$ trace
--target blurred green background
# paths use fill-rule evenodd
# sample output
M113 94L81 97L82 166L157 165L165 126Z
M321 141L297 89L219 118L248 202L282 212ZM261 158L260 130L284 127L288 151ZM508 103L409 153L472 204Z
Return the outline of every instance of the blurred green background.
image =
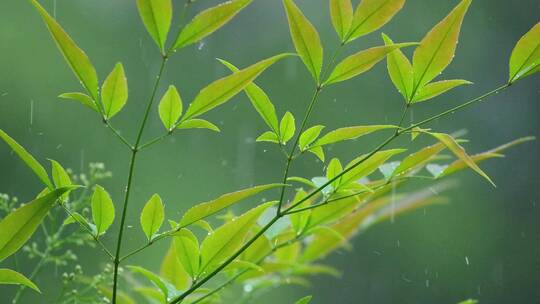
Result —
M453 303L466 298L477 298L483 303L536 303L540 300L539 188L540 144L536 141L511 149L505 159L483 163L483 167L499 186L494 188L471 172L459 173L460 186L446 193L452 204L417 211L371 229L354 240L354 250L331 255L327 262L343 270L343 278L316 277L311 289L283 288L256 303L289 303L303 295L314 294L314 303ZM94 113L77 104L59 101L59 93L79 90L79 85L56 48L38 14L28 1L2 0L0 4L0 126L42 161L50 157L79 172L89 162L104 162L115 176L104 185L111 193L119 211L128 163L128 152L99 121ZM223 129L221 135L202 130L182 132L141 154L136 173L128 225L136 227L128 230L125 248L133 248L144 241L138 227L138 212L151 194L157 192L165 199L168 218L177 218L191 205L246 186L278 181L282 174L282 155L273 146L253 142L266 128L244 96L240 95L232 101L205 116ZM133 139L159 63L157 50L140 22L134 1L106 0L41 0L44 5L88 54L103 80L117 61L123 61L128 77L130 98L127 107L113 122L128 139ZM417 120L479 95L505 82L507 78L507 60L515 42L540 18L540 1L474 0L465 21L455 59L442 76L447 79L461 78L473 81L476 85L461 88L414 109L407 121ZM205 84L228 73L214 58L224 58L242 67L280 52L293 50L280 0L256 0L227 26L200 44L180 51L170 59L160 91L160 95L168 84L176 84L186 105ZM468 129L469 152L483 151L521 136L538 134L540 129L539 78L534 75L484 103L431 125L436 130L446 132ZM325 124L329 129L358 124L395 123L399 118L402 100L386 74L385 63L380 63L369 73L325 90L311 118L311 124ZM299 60L287 58L264 73L257 82L267 91L281 115L290 109L300 121L313 89L309 75ZM396 41L417 41L459 1L453 0L408 0L404 8L383 30ZM0 191L27 200L41 190L39 182L3 143L0 149ZM320 31L327 57L339 43L330 23L327 0L296 0L298 4ZM328 153L329 157L339 155L345 162L377 145L379 138L373 137L337 146ZM36 281L45 290L46 300L38 303L49 303L63 269L49 267ZM310 155L294 163L293 175L315 176L321 174L323 165ZM130 261L156 269L166 245L162 243ZM97 250L76 250L81 264L92 273L92 265L105 263ZM381 44L379 31L350 44L346 51L351 52ZM144 138L161 134L162 126L154 109ZM7 303L15 291L14 287L0 287L0 303ZM219 1L201 0L194 5L192 13ZM104 241L114 249L113 232ZM31 303L32 296L26 294L25 303ZM28 272L33 264L20 266ZM175 0L178 11L183 2Z

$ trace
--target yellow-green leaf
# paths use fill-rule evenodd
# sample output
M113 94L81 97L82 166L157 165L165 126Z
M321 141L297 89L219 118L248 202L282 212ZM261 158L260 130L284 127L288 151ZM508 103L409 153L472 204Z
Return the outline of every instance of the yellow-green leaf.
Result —
M149 240L151 240L156 233L160 228L164 220L164 209L162 201L159 195L154 194L146 204L143 209L141 214L140 221L142 229Z
M184 290L189 287L190 282L190 278L188 274L182 265L178 257L178 253L175 246L173 242L172 242L161 264L160 271L160 276L166 280L171 284L178 290Z
M307 304L311 302L312 296L307 296L305 297L304 297L295 302L295 304Z
M160 119L167 130L172 130L176 124L181 115L182 111L182 101L180 96L175 86L171 85L161 99L158 107Z
M224 103L233 97L241 91L255 79L265 70L273 64L283 58L291 54L280 54L261 61L252 65L233 74L227 76L215 81L201 90L189 107L183 118L185 120L198 116Z
M217 126L210 122L206 120L202 119L191 119L183 121L176 127L179 129L208 129L216 132L220 132L220 130Z
M380 28L388 22L400 11L406 0L362 0L355 11L352 23L351 28L346 37L345 41L349 42L357 38L368 34Z
M290 214L289 217L293 228L297 235L301 235L308 223L310 218L311 212L308 210L304 211ZM293 201L292 201L291 205L295 205L297 201L298 202L303 199L307 196L307 192L302 189L297 191ZM295 209L299 209L307 207L311 205L313 199L308 199L298 205Z
M66 171L57 161L51 160L52 170L52 177L56 188L71 186L72 184L71 180L68 173Z
M280 136L280 143L285 144L294 136L296 129L294 116L288 110L283 117L280 123L280 128L279 132Z
M173 46L173 49L177 49L194 43L204 38L220 28L233 18L233 17L245 7L253 1L251 0L232 0L234 1L229 1L203 11L193 18L183 29L177 38Z
M0 285L8 284L19 285L23 285L32 289L40 293L42 292L39 289L33 282L23 275L13 270L7 269L0 269Z
M450 63L453 59L457 44L462 22L469 6L472 0L462 0L453 10L424 37L415 51L413 57L414 84L411 96L415 95L416 91L440 74Z
M92 217L96 227L96 232L98 236L104 234L114 221L115 214L115 210L113 202L108 192L101 186L97 185L92 196L91 201L92 213Z
M428 133L433 136L437 139L442 143L469 167L479 174L479 175L483 177L494 186L495 185L488 175L483 172L482 170L466 152L464 148L451 136L447 134L441 133Z
M397 89L403 96L407 102L410 100L410 94L412 93L413 83L413 69L411 64L409 60L403 53L400 49L396 49L387 55L387 69L390 77L394 85ZM383 34L382 35L385 45L390 45L395 44L387 35Z
M264 191L275 188L284 186L281 184L268 184L266 185L261 185L225 194L213 200L198 204L187 211L183 216L178 226L184 227L217 213L226 208L240 201Z
M371 133L377 131L388 129L395 129L397 126L389 125L372 125L368 126L356 126L340 128L327 133L317 140L312 146L321 146L335 143L347 140L351 140Z
M85 52L77 46L75 42L71 38L55 20L47 12L36 0L31 0L32 3L41 15L57 45L68 63L77 77L93 99L98 101L98 79L96 71Z
M324 83L326 85L347 80L363 73L369 70L377 63L385 58L389 54L395 50L401 48L416 45L416 43L399 43L390 45L375 47L362 51L361 51L346 58L337 65Z
M77 101L91 109L97 112L99 112L99 111L95 102L91 97L83 93L75 92L71 92L69 93L64 93L58 96L60 97L60 98L73 100Z
M108 119L112 118L115 115L123 108L127 101L128 97L128 90L127 81L122 63L117 63L114 68L105 80L102 87L102 103L104 112L104 116Z
M452 89L458 86L469 84L473 84L470 81L457 79L458 80L447 80L430 83L421 88L417 90L417 92L413 98L411 103L416 103L424 101L431 99Z
M324 128L325 126L320 125L316 125L316 126L311 127L304 131L301 135L299 141L299 147L301 151L303 151L318 138L321 132Z
M264 142L264 141L268 142L279 143L279 139L277 134L272 131L266 131L258 137L257 137L256 141L259 142Z
M391 149L377 152L374 155L367 159L365 159L365 154L355 159L348 164L345 169L349 171L342 176L341 180L344 185L355 182L363 177L367 176L377 169L390 158L407 150L403 149ZM349 170L353 166L354 168Z
M287 14L290 31L294 46L298 54L317 83L319 82L323 61L323 48L317 31L296 5L293 0L282 0Z
M185 270L191 278L195 278L199 272L200 262L200 254L199 243L197 237L190 231L186 229L181 229L180 231L174 234L173 242L176 249L176 253L180 262Z
M46 171L40 163L23 147L19 144L2 130L0 128L0 136L10 147L26 164L37 176L50 190L54 188Z
M323 162L325 161L325 156L323 148L321 146L318 146L310 148L309 147L308 151L314 154L317 158Z
M165 44L170 27L173 11L171 0L137 0L137 7L142 20L148 32L156 43L163 54L165 53Z
M33 234L44 218L55 203L63 194L73 189L73 187L66 187L54 190L26 204L7 215L0 223L0 262L17 251Z
M326 171L326 176L328 180L330 180L337 176L337 175L343 171L342 165L338 158L333 158L329 163L327 168ZM338 189L339 186L341 182L341 178L339 178L333 182L332 181L332 185L333 189Z
M393 175L398 175L419 167L419 166L423 165L435 156L446 147L441 143L437 143L437 144L430 146L424 148L416 152L411 154L403 159L400 163L398 167L394 170Z
M353 8L351 0L329 0L330 9L330 13L333 26L341 40L341 41L345 41L346 36L349 31L352 24L353 16Z
M141 274L157 287L159 288L159 289L165 297L166 298L168 297L169 291L165 283L159 276L148 270L142 267L138 266L126 266L132 271Z
M510 83L540 71L540 22L538 22L518 41L511 55L509 65L509 81Z

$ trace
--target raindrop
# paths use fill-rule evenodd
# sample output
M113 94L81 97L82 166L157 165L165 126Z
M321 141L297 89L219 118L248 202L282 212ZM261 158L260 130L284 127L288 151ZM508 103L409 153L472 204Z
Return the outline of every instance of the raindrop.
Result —
M205 41L200 41L197 48L199 51L203 49L205 45Z
M469 256L465 256L465 261L467 266L471 265L470 264L468 257Z

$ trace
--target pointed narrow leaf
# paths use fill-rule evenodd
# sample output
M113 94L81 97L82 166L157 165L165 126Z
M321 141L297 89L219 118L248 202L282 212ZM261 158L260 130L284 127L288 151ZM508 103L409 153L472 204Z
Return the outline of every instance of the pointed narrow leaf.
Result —
M336 176L343 171L343 169L341 163L338 158L333 158L329 163L326 172L326 176L328 180L332 179ZM333 182L332 183L332 187L337 190L340 184L341 180L340 178Z
M166 285L160 277L152 272L142 267L138 266L126 266L133 272L141 274L157 287L158 287L165 297L167 298L169 293L168 289Z
M441 73L450 63L453 59L457 44L462 22L469 6L472 0L462 0L453 10L424 37L415 51L413 57L414 83L412 98L416 94L417 90L429 82Z
M297 304L309 304L311 302L312 296L307 296L302 298L296 302L294 303Z
M71 92L73 93L64 93L58 96L61 98L77 101L91 109L97 112L99 112L98 108L93 99L89 96L83 93L75 92Z
M297 235L301 235L307 225L310 218L311 212L308 210L301 212L293 213L289 215L290 220L293 228ZM301 189L297 192L293 201L290 205L293 205L303 199L307 196L307 192ZM299 209L307 207L312 204L312 200L308 199L298 205L295 209Z
M200 13L191 20L183 29L177 38L173 46L173 49L177 49L194 43L204 38L220 28L233 18L233 17L245 7L253 1L251 0L232 0L234 1L229 1L208 9Z
M0 136L10 147L27 165L37 176L50 190L54 188L46 171L40 163L29 153L28 153L26 149L19 144L2 130L0 128Z
M419 89L418 90L411 103L416 103L424 101L431 99L452 89L458 86L469 84L473 83L466 80L461 80L447 80L436 82L430 83Z
M361 51L346 58L336 66L328 78L323 84L326 85L347 80L363 73L369 70L377 63L385 58L390 53L397 49L414 45L417 43L400 43L390 45L375 47L362 51Z
M196 237L192 232L186 229L181 229L179 232L174 234L173 242L176 249L176 253L180 262L185 270L191 278L195 278L199 271L200 264L200 256L198 239Z
M331 223L336 221L340 219L350 213L357 208L359 204L360 204L364 201L359 198L354 196L337 200L321 206L312 210L311 214L311 218L309 222L309 228L315 227L319 225Z
M341 40L341 41L345 41L346 36L349 31L352 24L353 16L353 8L351 0L329 0L330 9L330 13L333 26Z
M299 55L316 82L319 83L323 60L323 50L319 36L315 28L296 5L293 0L283 0L284 5L288 19L291 36L296 50Z
M148 32L159 48L162 53L165 53L165 44L170 27L173 13L172 2L171 0L137 0L137 7L142 20Z
M278 122L276 113L275 108L268 96L261 88L254 83L250 83L245 89L246 94L250 100L253 106L266 123L270 128L273 132L278 132ZM217 59L233 72L237 72L240 70L230 63L221 59Z
M414 169L424 164L430 160L446 147L441 143L437 143L437 144L430 146L424 148L404 158L396 169L393 174L395 176L406 172L412 169Z
M114 68L108 76L104 82L102 89L102 103L105 117L108 119L112 118L115 115L124 107L128 98L128 90L127 81L122 63L117 63Z
M239 249L242 245L246 236L249 232L250 228L255 224L257 220L267 208L274 204L272 201L261 205L228 222L219 228L217 229L204 240L201 245L201 262L200 273L203 274L211 272L215 269Z
M466 152L464 148L451 136L447 134L441 133L428 133L433 136L437 139L442 143L460 159L467 164L467 165L481 176L483 177L494 186L495 185L488 175L483 172L482 170Z
M280 123L280 143L285 144L294 136L296 129L294 116L289 112L287 111L283 117Z
M189 107L183 118L185 120L198 116L226 102L240 92L264 71L273 64L283 58L289 56L289 54L280 54L266 59L252 65L244 69L215 81L201 90Z
M98 185L97 185L95 189L91 199L92 213L92 217L96 226L97 236L104 234L114 221L115 214L115 210L114 205L110 196L104 188Z
M325 161L325 156L324 151L321 146L317 146L315 147L309 148L308 151L312 153L323 162Z
M358 180L363 177L367 176L373 172L378 169L378 167L384 163L393 156L394 156L403 152L407 150L403 149L391 149L377 152L371 157L366 160L364 155L357 158L352 161L347 165L345 169L347 170L352 167L355 167L349 171L342 176L342 184L347 184ZM355 164L359 163L359 165Z
M146 204L143 209L141 215L140 220L141 226L145 234L150 241L156 233L160 228L164 220L164 209L162 201L158 194L154 194Z
M53 191L24 205L7 215L0 223L0 262L17 251L30 238L59 197L74 188L70 187L65 187Z
M193 207L186 212L179 223L179 226L184 227L219 212L224 209L240 201L255 195L263 191L284 186L281 184L266 184L244 189L236 192L225 194L213 200L203 203L201 203Z
M172 242L162 262L160 269L160 276L174 286L178 290L184 290L189 287L190 282L190 278L189 276L180 262L175 245Z
M266 131L268 132L265 132L258 137L257 137L256 141L259 142L266 142L279 143L279 139L277 134L271 131Z
M176 123L180 117L182 112L182 101L180 96L175 86L171 85L161 99L159 105L158 110L160 118L163 124L167 130L172 130Z
M56 188L60 188L70 186L72 185L72 183L68 173L66 171L57 161L51 160L50 159L52 166L52 177Z
M540 22L538 22L518 41L512 52L509 64L509 82L511 83L517 80L540 71Z
M299 140L299 146L301 151L303 151L318 138L322 130L326 127L321 125L317 125L310 128L309 128L302 133Z
M40 293L42 293L41 292L37 286L25 276L13 270L7 269L0 269L0 285L7 284L19 285L23 285L32 289Z
M400 11L406 0L362 0L355 11L352 23L351 28L346 37L345 41L349 42L357 38L368 34L380 28L388 22Z
M387 55L387 69L390 77L394 85L401 94L402 94L406 101L410 101L410 94L412 93L413 81L413 69L411 64L407 57L403 53L400 49L396 49ZM382 35L385 45L390 45L395 44L387 35L383 34Z
M208 129L216 132L220 132L220 130L217 126L210 122L206 120L202 119L190 119L180 123L177 127L177 129Z
M41 15L48 28L58 47L75 74L85 88L90 94L94 100L97 100L98 94L98 80L96 71L85 52L79 48L76 44L56 21L55 19L51 17L43 7L35 0L31 0L32 3Z
M335 143L347 140L351 140L371 133L377 131L389 129L395 129L397 126L389 125L372 125L370 126L356 126L340 128L332 131L324 135L315 142L312 146L321 146Z

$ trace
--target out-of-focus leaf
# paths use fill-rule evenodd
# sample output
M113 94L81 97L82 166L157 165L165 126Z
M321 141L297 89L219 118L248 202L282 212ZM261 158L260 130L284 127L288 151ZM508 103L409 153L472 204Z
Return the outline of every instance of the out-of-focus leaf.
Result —
M163 124L167 130L172 130L176 124L182 113L182 101L180 96L175 86L171 85L161 99L159 105L159 115L161 120Z
M392 149L388 150L380 151L376 153L371 157L363 161L362 161L366 157L363 155L355 159L348 164L345 169L346 170L361 161L361 163L346 173L342 176L341 180L343 185L357 181L361 178L369 175L389 159L394 156L403 152L407 150L404 149Z
M329 163L326 172L326 176L328 180L332 179L336 176L343 171L342 165L338 158L333 158ZM341 182L341 178L339 178L333 182L331 184L334 189L338 189Z
M171 0L137 0L137 7L142 20L148 32L158 46L163 55L165 53L165 44L170 27L173 11Z
M263 273L265 272L263 268L260 266L254 263L246 261L240 260L236 260L232 262L224 269L225 271L232 270L247 270L249 269L254 270L258 272Z
M117 63L114 68L105 80L102 87L102 102L104 113L103 113L106 118L109 119L116 115L125 105L127 101L128 97L128 88L127 81L122 63Z
M458 86L468 84L472 84L472 82L466 80L462 80L456 79L458 80L447 80L430 83L421 88L417 90L417 92L412 101L412 103L416 103L425 101L431 99L452 89Z
M287 178L287 182L291 182L292 181L296 182L301 183L310 187L315 188L316 188L316 185L311 181L307 179L306 178L293 176L294 177L289 177Z
M308 243L300 259L301 261L306 262L310 262L325 256L332 250L336 247L341 246L347 243L347 239L345 235L341 235L342 231L334 230L334 228L326 228L322 229L318 229L314 235L312 241ZM333 225L332 227L336 227L340 228L340 223L347 221L352 215L344 220ZM322 227L327 227L325 226L319 226Z
M257 137L256 141L259 142L268 142L279 143L279 139L277 134L272 131L266 131L258 137Z
M165 297L167 298L169 293L169 290L166 285L162 278L150 271L142 267L138 266L130 265L132 266L126 266L133 272L141 274L157 287L158 287Z
M117 293L117 304L136 304L136 302L128 295L124 292L120 290ZM111 288L102 285L98 287L99 290L110 302L112 298L112 293L113 293Z
M40 163L23 147L1 129L0 130L0 136L10 147L27 165L37 176L49 189L54 189L53 185L49 178L49 177L46 171Z
M272 251L272 245L269 239L264 235L262 235L240 256L240 259L246 261L256 263L258 262L268 254ZM258 226L257 229L252 229L255 231L261 230Z
M453 59L457 44L462 22L469 6L472 0L462 0L453 10L424 37L415 51L413 57L414 84L411 96L414 98L418 90L437 76L448 66Z
M280 123L280 141L282 144L286 144L294 135L296 130L295 121L295 119L291 112L287 111L283 117Z
M296 51L317 83L319 82L323 61L323 49L318 32L292 0L282 0L287 14L290 32Z
M59 49L77 77L94 100L98 100L98 79L96 71L85 52L76 45L76 44L56 21L47 12L36 0L31 0L32 3L41 15L49 30Z
M201 245L201 266L199 272L202 274L209 273L218 267L242 246L243 242L251 227L255 224L257 220L267 208L274 204L274 202L269 202L254 208L217 229L204 240Z
M406 0L362 0L355 11L350 31L346 36L345 42L349 42L357 38L368 34L380 28L388 22L400 11Z
M342 141L355 139L362 136L369 134L376 131L388 129L395 129L397 126L389 125L371 125L369 126L356 126L340 128L327 133L318 139L312 146L321 146L336 143Z
M441 143L437 143L437 144L430 146L424 148L404 158L396 169L393 174L394 176L398 175L425 164L425 163L431 159L444 149L446 147Z
M175 245L172 242L162 262L160 269L160 276L162 277L175 287L178 290L184 290L189 287L190 279L188 274L181 263L179 259L177 250Z
M312 296L306 296L295 302L295 304L307 304L311 302Z
M509 83L510 83L540 71L540 22L538 22L518 41L514 49L513 49L509 63Z
M133 288L133 290L141 295L147 299L153 304L161 303L165 303L168 301L167 300L160 290L156 289L153 287L140 286L138 287Z
M385 163L379 167L379 170L383 175L385 179L386 180L390 180L394 175L394 173L398 167L399 167L400 163L399 161L395 161L393 162Z
M145 205L141 213L140 222L142 229L149 240L151 240L156 233L160 228L164 220L164 209L162 201L159 195L154 194L150 199Z
M183 121L176 127L179 129L206 129L217 132L220 132L220 129L214 124L206 120L202 119L188 119L190 120Z
M265 70L273 64L281 59L290 55L291 54L281 54L263 60L237 72L222 78L213 82L201 90L190 105L182 120L184 121L199 116L208 111L226 102L240 92L261 74Z
M403 96L407 102L410 100L410 94L412 93L413 85L413 69L411 64L409 60L403 53L400 49L396 49L387 55L387 69L390 77L394 85L397 89ZM391 45L395 43L386 35L382 33L382 37L386 45Z
M23 285L32 289L40 293L42 292L39 289L33 282L23 275L13 270L7 269L0 269L0 285L8 284L19 285Z
M186 229L181 229L180 231L174 234L174 238L173 240L176 251L177 256L184 268L191 278L194 278L198 275L200 266L200 260L199 243L197 237L190 231Z
M469 299L468 300L462 301L457 304L478 304L479 302L477 300Z
M253 1L251 0L233 0L221 4L203 11L197 15L185 26L176 39L173 45L172 50L177 49L194 43L206 37L224 25L245 7Z
M92 217L94 222L96 226L96 231L98 236L104 234L114 221L115 214L115 210L113 202L110 196L106 190L102 186L97 185L91 199L92 211Z
M299 147L301 151L303 151L312 143L316 140L325 126L320 125L316 125L316 126L311 127L304 131L301 135L299 141Z
M326 224L334 222L339 219L348 214L357 208L357 207L362 201L359 196L353 196L330 202L328 204L312 209L311 216L309 223L308 228L312 228L318 225Z
M326 85L347 80L363 73L369 70L377 63L385 58L389 54L397 49L414 45L418 43L397 43L399 44L394 44L376 47L361 51L346 58L337 65L324 83Z
M219 212L224 209L240 201L255 195L263 191L284 186L281 184L268 184L266 185L261 185L225 194L213 200L198 204L187 211L183 216L179 223L179 226L184 227Z
M63 194L75 188L76 187L64 187L52 191L39 198L25 204L21 207L13 211L0 221L0 262L15 252L28 241L44 218L55 203Z
M60 98L77 101L91 109L97 112L99 112L99 111L95 102L91 97L83 93L75 92L72 92L68 93L64 93L58 96L60 97Z
M310 218L311 212L307 209L306 211L294 213L289 215L290 220L293 228L297 235L299 235L303 232L307 225ZM301 189L296 192L295 198L290 205L294 205L301 200L305 198L308 194L303 190ZM307 207L311 205L312 201L313 200L309 199L298 205L295 209L299 209Z
M351 0L329 0L330 9L330 13L333 26L342 42L345 40L346 36L349 31L352 24L353 16L353 8Z

